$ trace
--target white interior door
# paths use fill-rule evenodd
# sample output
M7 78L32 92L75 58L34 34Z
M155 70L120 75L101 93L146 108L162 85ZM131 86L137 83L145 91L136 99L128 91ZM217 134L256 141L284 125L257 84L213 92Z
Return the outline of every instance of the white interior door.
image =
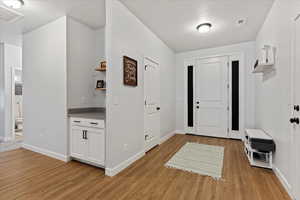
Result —
M217 57L213 58L197 60L196 71L196 79L195 83L196 93L196 103L195 107L196 119L196 134L215 137L228 137L228 108L229 110L228 95L229 90L228 87L228 57Z
M145 59L144 87L145 93L145 117L144 121L145 147L145 151L147 151L159 144L160 134L160 85L159 66L158 64L148 59Z
M299 109L300 103L300 19L299 19L295 21L294 47L293 55L294 61L292 73L292 93L293 101L292 110L293 110L291 122L292 124L292 142L293 140L292 149L292 154L291 159L292 157L293 177L294 179L292 184L293 192L297 200L300 199L300 171L299 173L300 165L300 124L299 126L300 113Z

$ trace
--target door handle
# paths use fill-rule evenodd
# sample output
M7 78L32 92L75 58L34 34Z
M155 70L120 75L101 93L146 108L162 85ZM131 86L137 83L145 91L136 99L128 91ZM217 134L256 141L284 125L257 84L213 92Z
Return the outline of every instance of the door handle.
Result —
M157 107L156 110L158 111L162 108L159 107Z
M300 123L300 122L299 118L291 118L290 121L290 123L293 123L291 124L296 123L298 126Z
M85 139L85 135L84 137L85 134L85 131L83 129L82 131L82 139Z
M87 133L89 131L85 130L85 139L88 140Z

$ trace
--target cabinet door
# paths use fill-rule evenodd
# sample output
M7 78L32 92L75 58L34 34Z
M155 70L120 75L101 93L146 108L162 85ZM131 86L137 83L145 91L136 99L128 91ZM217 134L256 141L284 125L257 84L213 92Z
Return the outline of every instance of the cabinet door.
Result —
M88 143L88 148L87 159L90 161L98 164L104 166L105 160L105 141L104 130L102 129L89 129L87 133Z
M72 127L71 130L71 156L75 158L84 159L87 153L87 139L86 141L83 137L83 129L82 129L78 127Z

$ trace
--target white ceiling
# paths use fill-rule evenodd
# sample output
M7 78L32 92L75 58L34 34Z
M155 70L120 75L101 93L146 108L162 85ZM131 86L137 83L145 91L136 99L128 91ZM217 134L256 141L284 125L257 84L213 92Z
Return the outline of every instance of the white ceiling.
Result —
M156 1L150 0L121 0L137 17L155 33L170 47L179 52L196 49L213 47L254 40L256 35L263 23L268 12L273 4L273 0L160 0ZM210 22L213 26L211 32L205 34L201 34L196 31L196 27L199 23ZM247 18L247 23L242 26L237 26L236 21L242 18Z
M99 28L105 25L105 0L24 0L25 4L22 8L17 10L17 11L22 13L25 17L14 24L10 26L16 26L20 28L21 32L27 32L32 30L38 27L54 20L65 15L68 15L89 26L95 29ZM2 4L2 0L0 0L0 4Z

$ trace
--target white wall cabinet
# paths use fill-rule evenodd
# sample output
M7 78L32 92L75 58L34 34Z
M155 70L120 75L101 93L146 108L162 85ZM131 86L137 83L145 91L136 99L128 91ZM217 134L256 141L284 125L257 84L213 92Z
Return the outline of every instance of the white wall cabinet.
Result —
M104 121L102 120L96 121L98 120L91 120L75 118L71 118L70 123L70 147L71 157L92 164L99 166L105 166L105 136Z

